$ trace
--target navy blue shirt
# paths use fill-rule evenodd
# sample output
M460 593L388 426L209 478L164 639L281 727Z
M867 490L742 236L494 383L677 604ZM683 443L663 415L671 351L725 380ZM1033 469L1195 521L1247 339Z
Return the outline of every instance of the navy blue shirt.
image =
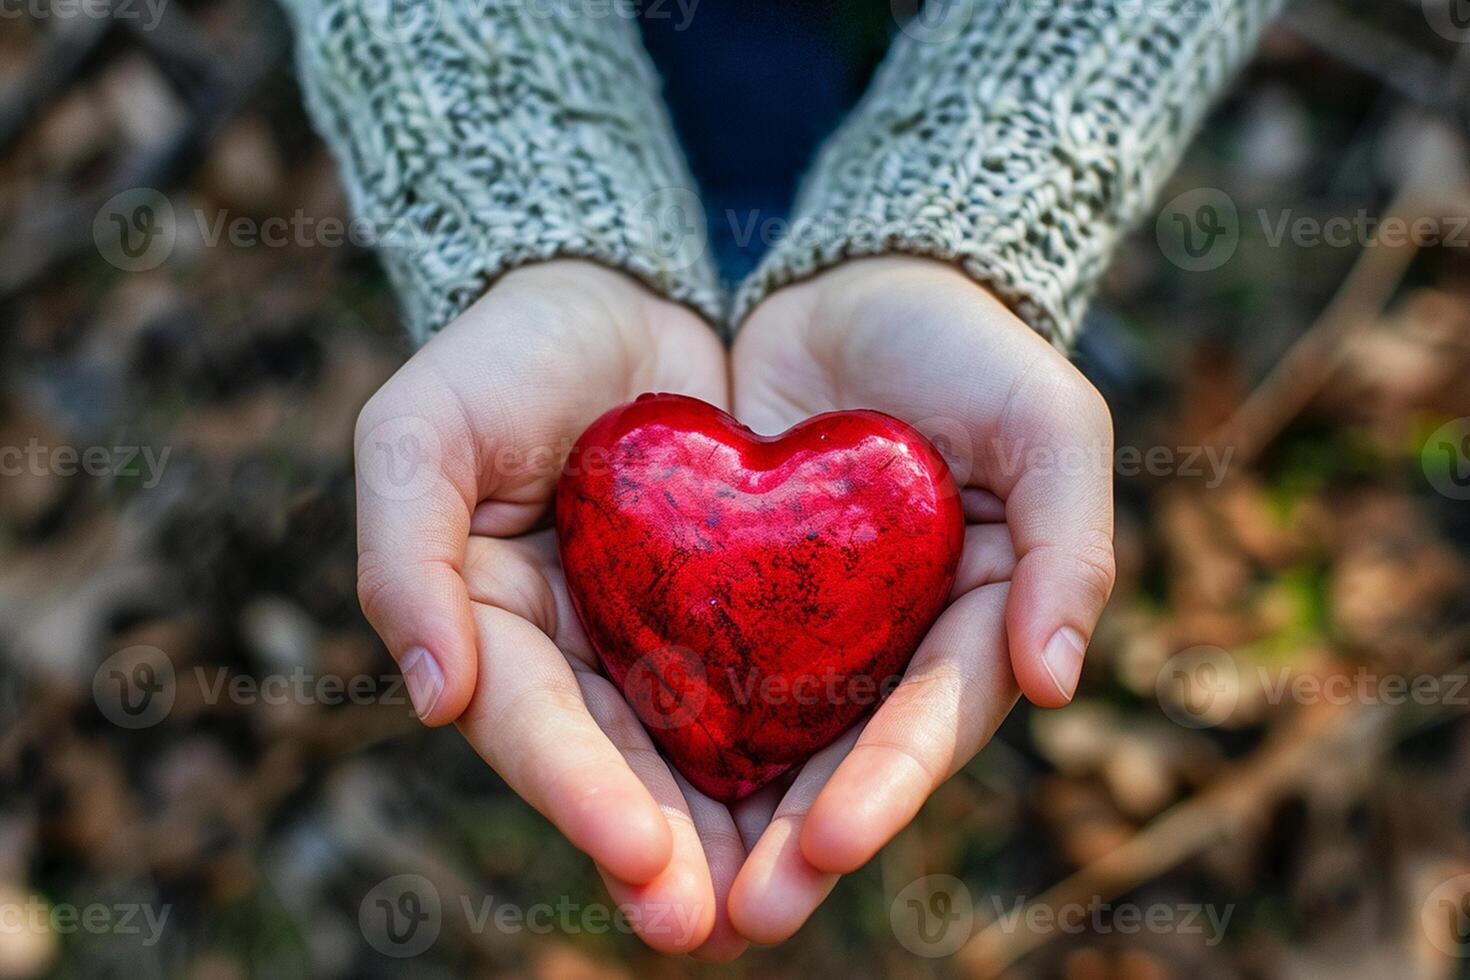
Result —
M862 93L896 26L888 3L817 0L682 0L642 0L640 7L645 44L664 79L667 104L702 195L714 256L726 281L739 281L754 265L789 211L796 184L823 140Z

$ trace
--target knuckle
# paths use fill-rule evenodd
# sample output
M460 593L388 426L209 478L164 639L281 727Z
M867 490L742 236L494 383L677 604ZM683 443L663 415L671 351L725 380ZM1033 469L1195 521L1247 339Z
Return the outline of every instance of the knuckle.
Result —
M1059 389L1052 407L1052 425L1062 427L1074 440L1079 438L1110 445L1114 436L1110 409L1104 397L1084 376L1069 364L1070 375Z
M540 718L574 719L584 715L586 711L585 702L579 686L574 679L559 677L529 691L518 700L514 708L503 713L498 720L508 722L516 716L527 719ZM554 739L546 742L546 748L551 749L562 743Z
M1098 605L1105 603L1110 596L1116 581L1116 559L1112 542L1108 536L1099 532L1095 535L1091 535L1073 551L1072 558L1083 588Z
M901 682L894 691L890 699L896 706L917 707L927 703L940 702L962 690L966 679L960 664L954 658L940 658L926 661L906 671Z
M491 761L498 772L518 774L519 780L528 785L539 778L549 788L559 781L567 779L570 786L577 780L568 780L567 760L583 755L596 756L586 732L577 721L578 716L585 717L585 707L576 683L554 683L534 688L519 696L482 707L473 723L491 735Z
M359 603L369 621L376 624L382 620L390 604L395 580L389 566L376 552L366 551L359 554L356 590Z
M1030 365L1007 398L1005 417L1030 435L1056 445L1070 445L1085 441L1112 441L1111 413L1103 396L1073 364L1059 357L1042 356Z
M946 773L930 759L922 748L901 738L875 738L859 743L864 747L886 751L896 758L903 760L913 767L932 786L936 786L945 779Z

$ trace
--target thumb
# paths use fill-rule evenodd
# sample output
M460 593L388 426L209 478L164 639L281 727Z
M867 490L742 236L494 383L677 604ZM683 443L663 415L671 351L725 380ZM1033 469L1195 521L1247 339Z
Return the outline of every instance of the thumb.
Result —
M475 688L477 664L473 625L463 571L473 498L473 463L440 433L453 430L435 423L432 411L399 412L392 382L369 402L359 419L355 440L358 516L358 594L365 614L399 664L415 710L428 725L440 725L455 720L464 710Z
M1052 372L1052 383L1034 386L1035 394L1018 393L1007 426L1029 451L1012 458L1027 460L1005 497L1006 516L1017 557L1006 614L1006 629L1015 676L1024 695L1041 707L1057 707L1070 702L1077 685L1086 648L1116 580L1113 542L1112 425L1105 401L1069 363L1063 373Z

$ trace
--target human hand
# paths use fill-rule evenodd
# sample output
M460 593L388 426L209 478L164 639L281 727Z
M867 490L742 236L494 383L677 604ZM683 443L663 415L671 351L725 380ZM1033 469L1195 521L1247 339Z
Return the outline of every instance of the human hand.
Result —
M746 319L732 353L734 414L759 432L774 433L816 413L847 408L875 408L914 424L945 452L960 488L967 524L963 555L949 604L920 646L902 681L865 723L805 763L730 888L727 913L738 933L755 942L779 942L794 933L833 887L839 874L858 869L913 818L929 793L966 763L992 735L1021 692L1041 707L1063 706L1074 694L1087 641L1113 586L1111 422L1106 403L1075 367L982 287L948 265L923 258L889 257L855 260L771 295Z
M553 261L512 272L419 351L369 400L358 420L359 595L366 614L402 667L416 709L428 725L454 722L487 762L522 796L595 860L615 901L650 945L659 950L728 959L745 947L727 925L722 900L746 852L730 810L695 791L663 763L629 705L602 675L567 596L548 517L562 460L585 427L604 411L649 390L683 392L721 406L728 405L727 360L716 333L686 308L661 300L625 275L587 262Z

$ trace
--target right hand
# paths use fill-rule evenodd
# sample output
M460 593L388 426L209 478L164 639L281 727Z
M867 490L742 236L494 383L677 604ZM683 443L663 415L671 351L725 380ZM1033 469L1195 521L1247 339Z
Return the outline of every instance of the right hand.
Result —
M568 598L548 517L562 459L585 427L604 411L651 390L683 393L728 407L727 357L716 334L690 310L657 297L624 274L583 261L557 260L513 271L423 347L368 401L358 420L356 443L359 528L358 591L365 613L401 666L417 713L431 726L454 721L484 759L523 797L596 861L614 899L653 948L726 960L745 948L724 916L724 897L746 854L732 811L694 790L664 764L629 705L602 675Z
M926 258L894 255L851 260L769 295L742 325L731 356L737 417L761 432L776 433L816 413L857 408L877 409L944 440L967 517L964 551L949 605L921 642L900 683L863 724L804 764L732 888L728 905L735 927L754 942L778 943L797 931L842 875L865 865L916 815L926 798L988 742L1021 692L1043 708L1067 704L1076 689L1086 645L1113 585L1112 422L1106 402L1078 370L993 295L956 267Z

